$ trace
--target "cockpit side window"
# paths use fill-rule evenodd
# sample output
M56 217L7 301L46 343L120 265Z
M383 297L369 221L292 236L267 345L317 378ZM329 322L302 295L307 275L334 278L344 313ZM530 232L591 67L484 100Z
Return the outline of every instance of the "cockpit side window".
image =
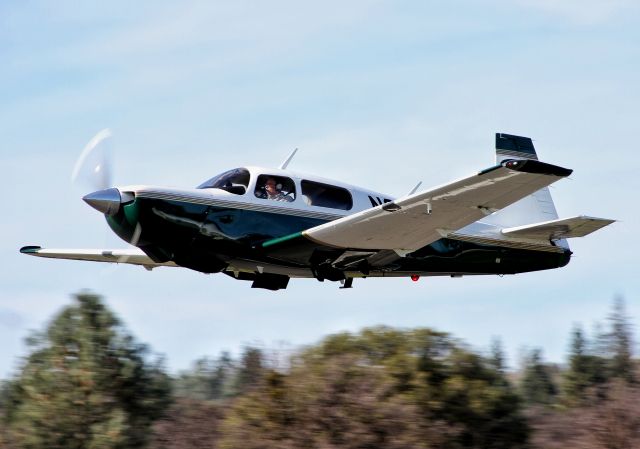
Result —
M243 168L239 168L225 172L214 177L203 183L196 188L200 189L217 188L234 194L241 195L246 193L250 178L250 174L249 171Z
M308 205L345 210L350 210L353 206L353 200L350 192L343 188L321 183L306 180L302 180L301 185L302 191L302 195Z
M259 176L256 183L255 196L259 198L287 202L291 202L295 200L296 195L295 184L292 179L285 177L265 174Z

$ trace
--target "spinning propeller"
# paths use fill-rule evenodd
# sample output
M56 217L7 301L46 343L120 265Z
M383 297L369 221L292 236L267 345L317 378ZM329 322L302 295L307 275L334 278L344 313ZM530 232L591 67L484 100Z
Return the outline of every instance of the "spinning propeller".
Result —
M71 177L71 182L85 189L90 189L93 191L81 197L87 204L105 215L116 215L122 203L134 199L126 197L131 194L122 193L116 188L112 186L112 169L113 141L111 132L108 128L100 131L85 145L74 166ZM131 239L128 243L134 246L138 243L142 230L140 223L137 223ZM117 261L124 264L130 256L123 256Z
M90 188L93 192L83 196L83 200L88 204L100 212L107 215L115 215L119 210L122 198L118 189L112 187L112 133L108 128L99 132L89 141L76 161L71 177L72 182Z
M112 133L108 128L100 131L89 141L80 154L74 166L71 178L72 183L81 183L86 185L94 190L102 190L111 187L111 175L112 171L111 162L112 149L111 144Z

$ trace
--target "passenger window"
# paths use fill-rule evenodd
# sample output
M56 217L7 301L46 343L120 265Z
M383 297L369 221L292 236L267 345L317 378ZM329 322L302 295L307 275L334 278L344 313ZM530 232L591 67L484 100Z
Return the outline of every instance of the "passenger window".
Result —
M258 178L256 183L255 196L259 198L285 202L291 202L295 200L296 195L294 182L290 178L270 175L260 175Z
M304 180L301 183L303 197L308 205L331 208L345 210L350 210L353 205L352 197L349 191L343 188L321 183Z

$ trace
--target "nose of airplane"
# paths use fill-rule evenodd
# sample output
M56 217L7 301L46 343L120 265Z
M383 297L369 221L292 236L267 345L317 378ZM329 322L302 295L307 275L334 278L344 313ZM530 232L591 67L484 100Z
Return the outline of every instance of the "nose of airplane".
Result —
M108 189L96 191L86 195L82 199L93 208L106 215L114 215L118 213L122 202L122 198L120 192L117 188L108 188Z

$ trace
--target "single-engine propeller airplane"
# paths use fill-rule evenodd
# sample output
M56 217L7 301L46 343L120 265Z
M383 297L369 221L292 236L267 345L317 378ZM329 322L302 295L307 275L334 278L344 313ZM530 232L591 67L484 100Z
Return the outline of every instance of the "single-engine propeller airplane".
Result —
M160 266L183 267L205 273L224 273L239 280L252 281L252 287L274 290L286 288L290 278L310 278L341 282L344 289L352 287L354 278L377 277L409 277L415 281L421 276L503 275L563 267L569 262L572 254L566 239L587 235L615 221L583 216L559 219L547 186L571 174L571 170L539 161L531 138L499 133L496 137L496 165L460 180L398 198L343 183L285 170L293 154L277 169L250 166L227 171L190 190L140 185L107 188L84 196L84 201L105 215L108 225L120 237L136 247L128 249L47 249L37 246L25 246L20 251L25 254L42 257L140 265L150 270Z

